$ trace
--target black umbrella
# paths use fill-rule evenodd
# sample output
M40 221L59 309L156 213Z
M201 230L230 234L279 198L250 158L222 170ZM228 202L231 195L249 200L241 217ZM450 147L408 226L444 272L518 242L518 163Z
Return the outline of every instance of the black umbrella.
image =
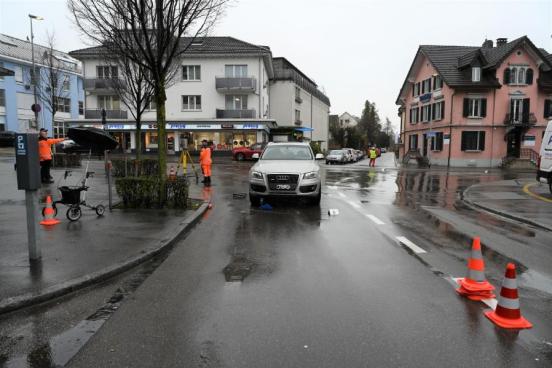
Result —
M80 146L94 151L98 151L111 150L116 148L118 144L116 140L113 137L103 130L91 127L75 127L73 128L69 128L67 133L68 137L74 141Z

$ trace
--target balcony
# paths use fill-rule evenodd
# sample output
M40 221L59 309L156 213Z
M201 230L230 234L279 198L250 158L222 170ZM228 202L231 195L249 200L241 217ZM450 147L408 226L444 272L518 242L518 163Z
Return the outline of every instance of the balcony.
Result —
M303 101L303 100L300 96L296 96L295 99L296 102L298 103L302 103Z
M106 119L127 119L127 111L123 110L105 110L106 112ZM85 111L84 118L87 119L102 119L102 109L86 109Z
M526 126L533 125L537 123L537 121L536 117L534 113L530 113L528 114L524 114L523 113L521 117L517 117L522 119L518 120L513 119L510 114L506 114L504 121L505 126L506 125L515 126Z
M96 90L108 90L113 88L116 83L118 84L122 84L125 82L121 79L111 79L91 78L86 78L88 79L84 79L84 89L89 91Z
M256 79L253 77L216 77L216 89L220 92L224 93L243 92L253 93L256 89Z
M296 126L301 126L302 124L302 120L296 119L294 123Z
M256 116L256 111L253 109L234 110L224 109L217 109L216 112L216 118L219 119L254 119Z

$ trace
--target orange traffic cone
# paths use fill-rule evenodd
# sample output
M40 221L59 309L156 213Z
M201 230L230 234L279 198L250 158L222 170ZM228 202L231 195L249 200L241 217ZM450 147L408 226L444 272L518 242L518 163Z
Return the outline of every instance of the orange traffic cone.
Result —
M494 287L486 280L484 272L484 262L481 251L480 238L478 237L474 237L472 245L472 251L471 256L468 262L468 277L458 280L460 287L456 291L460 294L472 300L479 300L496 297L493 293Z
M508 263L505 274L496 309L487 311L485 312L485 316L500 327L508 329L528 329L534 326L521 315L517 286L515 266L513 263Z
M44 210L44 219L39 223L42 225L47 225L47 226L59 224L60 222L59 220L55 219L55 212L52 206L52 201L51 196L47 196L46 204L46 208Z

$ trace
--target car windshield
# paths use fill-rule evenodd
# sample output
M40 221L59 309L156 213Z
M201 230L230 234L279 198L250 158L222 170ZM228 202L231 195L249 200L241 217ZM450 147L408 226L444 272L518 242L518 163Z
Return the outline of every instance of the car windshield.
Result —
M296 145L279 145L277 146L267 147L264 152L262 156L262 160L313 160L312 154L309 148L304 146Z
M343 151L339 150L332 150L330 153L330 155L342 155L343 153Z

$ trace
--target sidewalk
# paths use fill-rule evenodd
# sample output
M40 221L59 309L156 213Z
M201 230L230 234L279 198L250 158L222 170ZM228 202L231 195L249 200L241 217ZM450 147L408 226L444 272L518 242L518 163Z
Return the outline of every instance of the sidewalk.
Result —
M149 210L145 211L131 210L107 210L107 181L103 171L103 162L91 161L90 171L96 171L96 176L88 181L89 188L86 201L94 205L102 202L106 207L105 217L97 217L94 211L84 208L82 218L72 224L65 216L67 207L59 204L57 218L62 222L52 227L39 227L39 243L42 250L42 260L38 266L31 267L28 258L24 191L17 190L16 177L13 167L13 157L0 157L0 266L0 314L21 307L43 301L91 284L128 269L169 247L178 236L195 223L206 208L204 204L197 210ZM59 200L57 187L65 170L52 170L55 183L44 187L38 192L41 200L48 194ZM69 184L79 182L84 168L78 168L69 179ZM113 187L113 194L116 202L117 196Z
M463 200L469 204L499 215L545 229L552 231L552 196L549 190L548 185L540 184L533 179L516 179L477 184L470 187L463 192Z

